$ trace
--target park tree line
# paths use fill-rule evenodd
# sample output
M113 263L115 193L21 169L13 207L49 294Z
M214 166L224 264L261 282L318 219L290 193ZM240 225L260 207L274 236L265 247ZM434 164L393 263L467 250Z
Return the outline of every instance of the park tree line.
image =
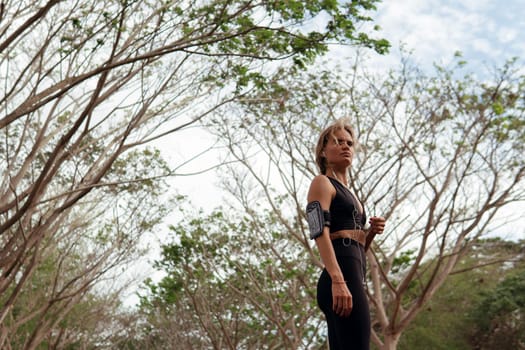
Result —
M318 173L313 160L312 148L321 129L333 119L348 116L356 128L361 147L351 173L354 189L363 200L368 213L385 214L389 223L387 232L378 239L369 254L368 292L373 316L373 343L377 349L395 349L403 343L424 345L424 340L400 343L403 335L412 333L416 320L422 320L432 300L446 285L455 299L461 291L446 284L452 277L493 266L498 277L490 287L502 282L503 294L522 288L515 277L504 283L505 276L514 274L524 259L520 244L493 254L493 247L481 244L488 237L498 235L515 239L514 224L521 222L520 212L504 211L508 207L523 202L524 138L523 91L525 80L514 59L485 74L490 77L479 81L458 53L447 66L438 66L431 74L420 71L406 55L388 75L375 75L358 62L353 70L336 70L327 63L293 77L279 75L271 89L244 98L234 107L217 113L208 125L226 149L221 175L224 192L231 195L230 203L209 216L198 215L173 229L174 243L165 245L158 267L168 275L158 283L148 282L151 294L142 298L149 317L173 326L172 319L183 329L197 329L194 334L209 348L259 348L262 342L268 348L321 348L327 339L315 300L316 281L322 265L305 229L304 212L306 193L310 179ZM496 316L481 327L486 331L493 326L483 343L461 334L462 344L481 348L506 343L509 349L524 342L519 330L522 325L523 301L515 298L497 310L510 310L514 315ZM502 328L494 327L499 316L509 317L506 335L494 340ZM159 340L166 324L161 323L151 329ZM479 311L469 324L473 333L480 319ZM177 318L189 305L191 317ZM166 319L158 320L156 312L162 313ZM231 122L231 113L239 116ZM435 340L427 339L427 344L435 344ZM488 250L479 253L480 246Z
M137 348L320 348L327 341L313 291L321 263L307 236L303 212L308 181L317 173L311 151L320 130L335 118L350 117L362 146L351 175L352 184L369 212L387 216L389 228L369 253L369 295L374 319L373 342L378 349L395 349L410 333L451 276L504 262L515 269L523 252L511 249L498 256L482 256L465 266L486 234L499 233L499 224L516 218L505 216L506 207L523 200L524 79L515 60L508 62L483 79L464 73L468 65L459 58L429 75L412 66L408 57L386 76L362 70L365 65L359 56L344 71L318 59L332 42L368 47L384 54L389 44L358 30L376 1L359 1L343 4L327 1L264 1L154 2L134 1L70 2L58 1L3 3L0 19L0 67L4 93L0 102L1 162L0 225L0 347L10 349ZM185 197L166 198L166 177L178 175L177 165L167 164L151 143L197 124L215 134L222 150L218 174L229 204L207 213L192 210ZM147 280L137 310L126 312L118 308L123 286L111 282L144 254L140 243L147 233L156 230L176 207L185 219L170 228L172 241L165 244L155 267L166 274L161 281ZM523 311L522 300L496 309L516 320ZM515 278L498 291L521 290ZM321 12L327 20L316 26Z
M321 265L304 228L305 192L312 177L318 173L313 160L313 146L321 129L334 118L349 117L355 128L362 146L350 174L352 185L371 215L384 215L388 222L387 234L380 237L368 255L370 280L368 290L373 316L372 342L380 349L395 349L401 336L472 250L478 240L492 234L507 234L522 218L519 212L508 213L505 208L524 202L524 106L523 93L525 79L516 60L512 59L495 69L486 71L482 80L471 72L459 52L448 65L437 66L433 73L425 73L412 64L409 55L403 57L399 65L387 74L367 71L357 57L352 69L337 70L328 63L322 63L299 77L282 78L272 88L240 101L236 109L230 109L210 124L229 151L224 159L237 161L225 174L224 188L238 201L239 208L253 219L253 228L262 225L258 211L268 210L288 243L279 243L274 261L285 262L282 268L305 269ZM264 231L259 241L271 241L276 229ZM242 121L228 122L228 116L236 111ZM492 263L491 257L478 262L480 266ZM275 101L280 97L285 99L277 103L261 103L257 101ZM289 261L298 256L307 261ZM316 287L312 280L305 288ZM290 249L283 249L279 244L286 244Z

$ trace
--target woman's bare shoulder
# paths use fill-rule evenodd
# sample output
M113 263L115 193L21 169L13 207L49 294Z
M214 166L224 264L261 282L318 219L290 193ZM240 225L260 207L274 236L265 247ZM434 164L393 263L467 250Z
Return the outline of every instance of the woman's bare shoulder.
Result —
M309 200L317 200L320 198L327 196L328 198L332 198L335 193L335 189L331 183L326 175L318 175L313 178L310 186L309 195Z
M311 185L320 186L331 186L331 184L327 176L322 174L315 176L312 180Z

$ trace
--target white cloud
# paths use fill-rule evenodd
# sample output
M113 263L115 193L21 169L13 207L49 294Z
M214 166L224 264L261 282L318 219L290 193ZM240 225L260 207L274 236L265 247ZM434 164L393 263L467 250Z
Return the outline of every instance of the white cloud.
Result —
M490 10L490 6L494 3L492 0L463 0L460 2L451 0L453 1L451 2L457 6L459 5L467 11L486 11Z
M434 62L450 61L456 51L461 51L468 62L487 62L500 64L510 57L514 55L525 59L525 42L518 39L520 34L525 28L521 21L514 20L520 16L513 10L522 8L518 0L508 0L505 4L505 11L501 11L501 5L489 0L431 0L427 1L411 0L389 0L379 4L375 20L382 28L381 34L391 42L395 49L401 43L414 52L413 57L419 62L430 65Z
M501 51L496 47L488 40L480 38L481 39L474 39L471 44L474 49L479 52L488 56L493 56Z
M505 43L510 43L517 39L518 35L518 31L512 28L505 27L498 29L497 34L498 40L502 43L507 44Z

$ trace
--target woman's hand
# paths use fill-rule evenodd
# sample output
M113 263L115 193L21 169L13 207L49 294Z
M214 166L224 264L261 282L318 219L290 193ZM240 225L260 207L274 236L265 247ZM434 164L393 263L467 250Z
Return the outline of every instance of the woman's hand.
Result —
M332 284L333 309L338 316L344 317L348 317L351 312L353 307L353 303L352 296L346 284L346 282L342 281L333 281Z
M370 225L370 232L374 234L379 234L383 233L385 226L385 218L381 217L377 217L373 216L375 217L370 217L369 221Z

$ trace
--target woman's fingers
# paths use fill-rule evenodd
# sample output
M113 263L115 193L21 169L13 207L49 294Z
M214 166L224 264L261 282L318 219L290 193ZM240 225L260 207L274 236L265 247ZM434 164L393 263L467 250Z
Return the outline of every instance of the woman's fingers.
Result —
M337 315L341 316L342 317L346 317L350 315L353 305L352 297L350 293L348 291L348 294L344 295L334 296L333 304L333 308Z
M371 231L374 233L379 234L383 232L385 227L385 219L382 217L371 217L369 223L370 221Z
M352 299L351 297L346 297L348 298L345 298L343 310L341 311L340 316L344 317L348 317L350 314L352 310L353 306Z

